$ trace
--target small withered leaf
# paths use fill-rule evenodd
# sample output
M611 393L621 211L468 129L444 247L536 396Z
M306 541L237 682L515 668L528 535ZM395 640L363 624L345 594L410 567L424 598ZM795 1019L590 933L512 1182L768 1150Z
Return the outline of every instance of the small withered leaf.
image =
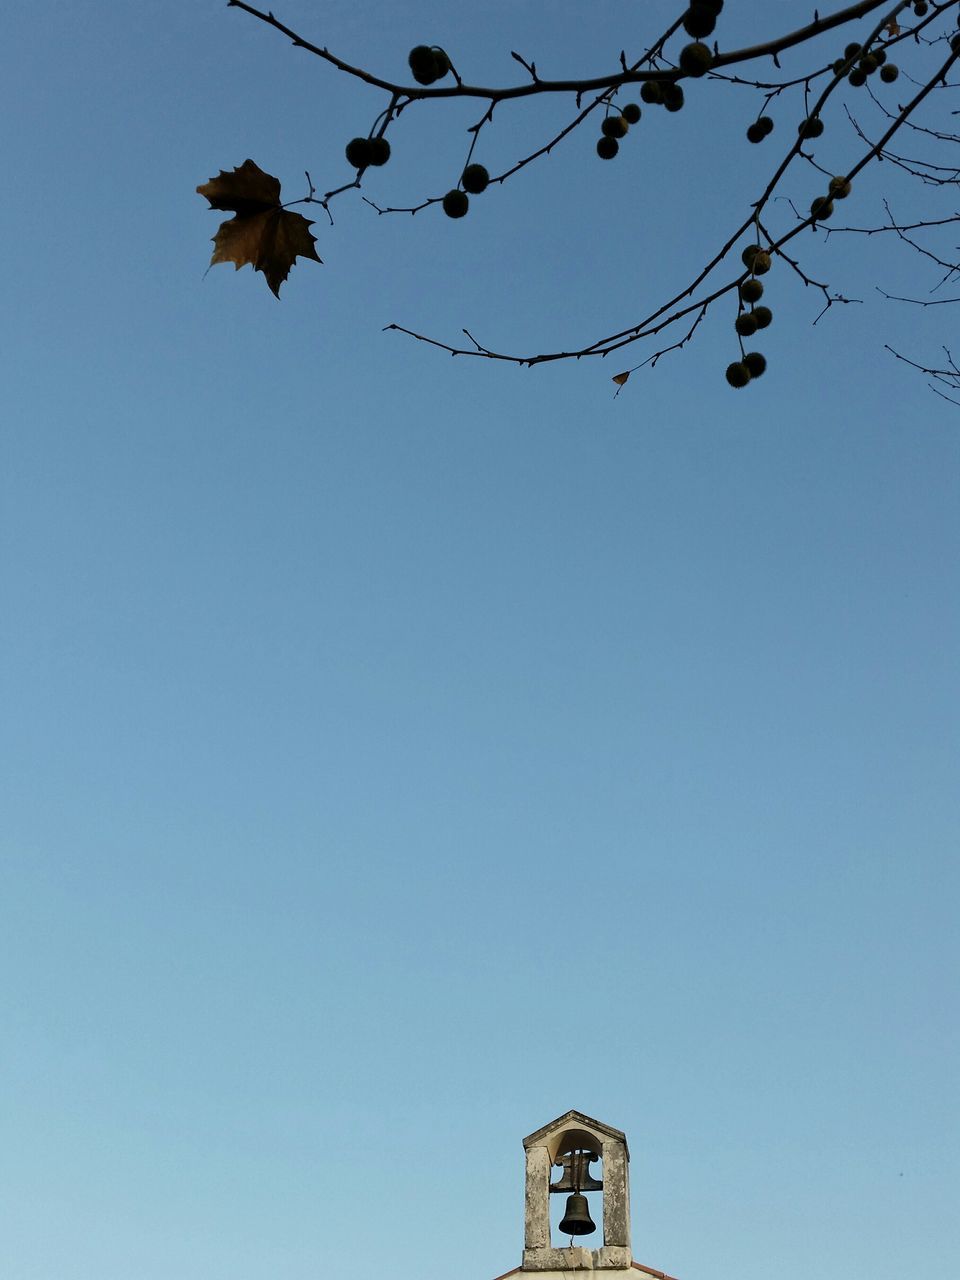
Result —
M221 224L215 238L211 265L232 261L237 269L248 263L263 273L272 292L278 297L280 285L285 281L297 257L302 256L321 263L315 248L315 238L309 230L312 223L299 214L276 207L254 215L245 217L238 216Z
M278 179L264 172L250 158L231 172L221 170L218 176L197 187L197 192L208 199L211 209L231 211L241 215L253 214L280 205L281 184Z
M208 199L211 209L233 211L236 216L222 223L215 237L211 265L232 261L237 269L248 264L263 273L272 292L279 298L279 289L299 255L321 263L315 247L316 239L309 229L313 223L299 214L282 208L280 201L280 181L262 170L250 159L231 172L223 171L208 182L197 187L197 192Z

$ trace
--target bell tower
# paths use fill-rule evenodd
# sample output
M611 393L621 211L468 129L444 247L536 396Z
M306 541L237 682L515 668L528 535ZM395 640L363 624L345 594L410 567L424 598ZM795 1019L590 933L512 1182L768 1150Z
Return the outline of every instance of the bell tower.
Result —
M633 1269L630 1240L628 1163L629 1154L624 1133L573 1109L523 1139L526 1159L525 1202L525 1239L521 1273L541 1272L540 1280L550 1280L543 1273L565 1273L575 1270L600 1270L622 1274ZM592 1235L597 1229L590 1211L599 1202L602 1225L602 1246L592 1249L574 1245L574 1237ZM551 1195L566 1195L565 1211L554 1240L551 1235ZM551 1181L553 1169L563 1170ZM562 1243L562 1236L570 1237L566 1248Z

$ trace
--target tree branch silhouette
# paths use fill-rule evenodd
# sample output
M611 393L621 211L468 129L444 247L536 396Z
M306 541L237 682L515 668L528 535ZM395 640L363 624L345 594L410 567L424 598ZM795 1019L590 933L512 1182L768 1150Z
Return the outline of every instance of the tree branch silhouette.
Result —
M415 83L406 85L348 61L245 0L227 2L350 79L385 96L367 137L351 142L354 175L319 196L311 179L304 203L320 203L332 223L331 202L355 190L380 215L411 214L440 206L449 217L465 216L472 196L503 184L560 146L583 126L600 121L599 156L612 159L641 109L619 95L636 86L647 111L683 109L685 85L707 95L734 86L757 94L758 111L746 134L750 143L761 142L775 127L767 109L793 110L798 132L780 152L768 179L687 280L626 327L562 349L522 353L500 350L463 329L465 342L449 342L395 322L384 326L446 353L526 366L609 355L640 342L656 346L631 368L615 375L619 392L631 372L689 346L709 312L726 296L736 301L735 327L741 355L726 370L731 385L740 386L763 371L759 355L750 370L743 340L770 323L771 310L760 302L767 270L778 263L823 298L815 323L833 306L856 301L831 284L813 277L794 243L804 233L822 229L826 246L839 236L888 237L940 272L936 288L960 275L959 249L946 240L960 213L931 207L932 199L950 195L960 183L960 158L951 164L960 141L944 93L959 86L950 76L960 55L960 0L864 0L815 15L805 25L772 34L750 46L726 50L704 42L723 26L723 0L678 2L675 21L646 41L642 52L631 58L622 50L606 75L545 78L535 58L509 51L524 74L521 81L498 86L471 85L443 49L419 47L409 55ZM469 126L463 178L456 189L403 206L372 198L364 190L365 177L389 155L388 134L413 105L440 111L457 99L483 102L482 114ZM501 123L501 109L526 98L555 96L573 98L574 113L520 159L492 174L473 161L478 139ZM897 190L898 205L915 203L906 218L894 218L889 192L883 200L884 218L873 225L827 225L866 167L882 164L898 175L910 194ZM856 148L842 173L832 173L817 160L816 143L828 118L846 123ZM778 70L784 54L807 59L780 81L753 77L753 64L769 58ZM889 348L896 358L955 390L957 373L950 358L946 370L912 361ZM858 38L838 51L823 38L855 26ZM908 299L874 285L885 298L934 306L933 300ZM896 82L911 87L907 101L891 103ZM775 27L777 7L763 5L761 21ZM905 144L889 145L899 134L913 141Z

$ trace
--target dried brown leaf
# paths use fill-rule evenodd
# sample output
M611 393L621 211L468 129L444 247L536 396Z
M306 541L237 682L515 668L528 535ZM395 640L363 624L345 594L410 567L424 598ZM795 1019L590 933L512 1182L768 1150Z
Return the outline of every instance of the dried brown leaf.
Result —
M279 289L299 255L321 262L315 248L315 238L308 228L313 224L297 213L275 208L249 216L238 216L222 223L215 237L211 265L232 261L237 269L248 263L263 273L272 292L279 298Z
M626 371L613 376L612 380L619 386L622 387L627 381L630 375L630 371Z
M216 177L197 187L197 192L208 199L211 209L233 211L236 216L222 223L215 237L211 266L223 262L234 262L236 269L248 264L263 273L272 292L279 298L279 289L299 255L321 263L315 248L316 239L309 229L313 223L299 214L283 208L280 203L281 184L278 179L263 171L250 159L231 172L223 171Z

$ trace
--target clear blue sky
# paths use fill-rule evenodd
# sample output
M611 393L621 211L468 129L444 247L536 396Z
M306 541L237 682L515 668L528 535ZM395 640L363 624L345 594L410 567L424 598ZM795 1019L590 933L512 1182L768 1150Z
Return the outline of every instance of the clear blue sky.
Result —
M684 113L645 117L614 164L597 161L590 129L453 222L438 212L390 220L348 197L316 228L325 265L299 263L277 302L251 270L205 269L217 221L194 187L250 156L298 196L307 168L322 189L344 179L343 143L368 127L379 101L221 2L36 1L6 13L0 88L7 127L2 403L2 840L0 918L0 1253L8 1280L300 1280L355 1257L357 1274L449 1280L452 1244L462 1280L489 1280L521 1260L522 1136L573 1106L626 1130L631 1141L635 1257L686 1280L955 1278L958 1252L957 1007L960 413L882 351L884 340L934 358L954 321L946 309L891 308L873 286L908 287L919 264L862 241L810 242L811 263L861 303L829 313L784 272L770 274L769 374L741 393L725 387L733 314L717 315L690 350L637 375L614 402L609 361L528 371L451 359L380 328L390 322L521 350L580 343L626 324L687 274L769 171L772 152L743 144L748 97L692 92ZM317 41L396 76L412 43L443 43L478 82L514 80L513 47L551 74L600 70L643 38L646 6L277 1L277 13ZM370 194L396 204L442 193L456 180L471 112L409 115ZM486 144L492 170L518 158L569 103L501 111ZM729 44L757 39L756 4L730 17ZM856 217L877 220L879 187L864 180ZM830 172L852 152L839 120ZM779 109L779 139L793 129L797 104Z

